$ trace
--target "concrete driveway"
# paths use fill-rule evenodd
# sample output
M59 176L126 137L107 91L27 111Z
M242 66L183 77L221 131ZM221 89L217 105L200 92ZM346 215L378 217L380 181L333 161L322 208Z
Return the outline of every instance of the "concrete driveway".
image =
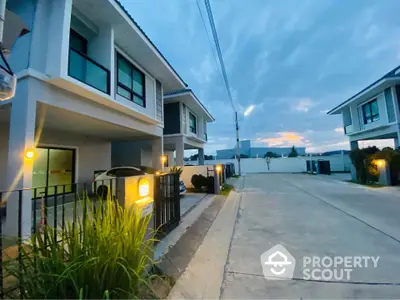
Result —
M224 278L221 288L221 298L239 298L243 299L266 298L311 298L315 299L328 298L400 298L400 195L391 189L376 189L361 187L354 184L341 182L329 177L298 174L256 174L245 177L242 192L240 206L225 268ZM261 254L277 244L283 245L297 261L293 280L273 280L264 278L260 257ZM304 268L326 270L315 261L315 268L308 265L304 267L304 256L311 257L344 257L350 257L350 279L320 278L321 272L310 280L304 277ZM379 257L376 269L370 259L367 267L364 263L354 265L354 256L363 257ZM342 270L345 266L339 265L335 267L327 267L331 270Z

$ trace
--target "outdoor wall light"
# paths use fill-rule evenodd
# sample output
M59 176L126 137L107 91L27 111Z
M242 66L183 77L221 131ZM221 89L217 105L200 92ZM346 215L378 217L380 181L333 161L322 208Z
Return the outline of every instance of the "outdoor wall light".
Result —
M149 187L149 181L147 179L143 178L141 179L140 179L138 184L139 196L141 197L145 197L149 195L150 188Z
M217 165L216 167L216 171L219 173L220 173L222 169L221 165Z
M35 153L34 149L30 148L28 148L27 150L26 148L25 154L25 158L29 160L31 160L35 157Z
M162 155L161 158L161 162L164 164L167 160L167 156L166 155Z
M380 167L384 166L385 164L385 160L381 159L377 160L375 160L376 165Z

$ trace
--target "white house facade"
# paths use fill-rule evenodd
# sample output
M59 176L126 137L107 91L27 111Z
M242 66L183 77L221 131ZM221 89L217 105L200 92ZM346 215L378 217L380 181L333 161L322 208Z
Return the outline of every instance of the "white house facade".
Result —
M91 182L95 170L111 168L113 143L128 142L137 142L137 163L160 168L160 158L163 154L163 130L164 126L163 105L163 94L186 87L185 83L155 46L119 3L114 0L14 0L7 2L7 8L23 19L30 32L17 40L8 59L13 71L17 74L18 82L15 98L0 104L0 165L1 171L0 190L70 184L76 182ZM34 148L35 158L31 160L25 158L25 152ZM13 205L7 205L7 214L15 213Z
M208 123L216 121L213 117L203 105L191 89L184 89L171 92L164 93L164 110L165 116L164 139L164 149L165 153L168 157L168 165L184 166L184 150L198 150L198 161L199 165L204 165L204 146L208 139L207 134L207 127ZM174 158L174 151L175 153L175 161Z
M327 113L333 115L341 114L343 119L344 133L349 137L350 147L352 150L358 148L358 141L364 140L383 139L393 139L395 148L399 148L400 128L400 112L399 108L400 92L400 67L397 67L346 101L342 103Z

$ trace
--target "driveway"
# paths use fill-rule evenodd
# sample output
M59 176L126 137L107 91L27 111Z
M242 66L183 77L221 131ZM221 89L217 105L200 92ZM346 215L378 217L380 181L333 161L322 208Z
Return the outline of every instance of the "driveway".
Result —
M392 190L367 188L339 181L327 176L317 176L298 174L255 174L244 177L240 206L225 268L223 283L221 289L221 298L263 299L268 298L311 298L315 299L328 298L399 298L400 292L400 195ZM296 260L293 280L272 280L264 277L260 259L261 254L277 244L283 245ZM343 265L325 268L319 265L316 259L314 267L304 265L303 261L306 257L315 257L322 259L326 257L349 257L350 278L328 278L330 273L325 273L328 277L317 276L310 278L304 278L304 269L322 271L326 269L342 271ZM379 258L376 266L367 258L360 264L354 264L354 256Z

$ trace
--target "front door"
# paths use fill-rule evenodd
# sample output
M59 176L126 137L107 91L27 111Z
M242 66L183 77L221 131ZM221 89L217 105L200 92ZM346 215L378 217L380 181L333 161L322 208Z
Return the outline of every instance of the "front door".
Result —
M75 172L75 150L71 149L51 148L37 148L36 151L37 156L33 165L32 187L37 188L36 197L41 197L45 192L45 188L48 187L47 195L53 195L73 192L73 187Z

